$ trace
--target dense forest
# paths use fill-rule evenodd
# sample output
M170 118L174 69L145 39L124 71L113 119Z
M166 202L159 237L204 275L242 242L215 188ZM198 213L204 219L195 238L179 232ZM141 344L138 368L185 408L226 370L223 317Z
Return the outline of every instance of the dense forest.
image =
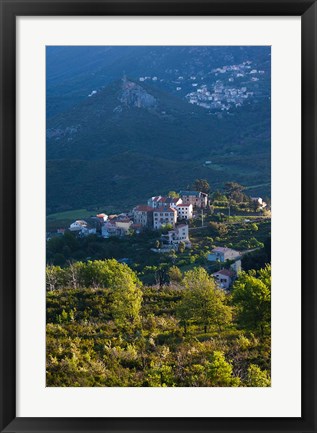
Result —
M270 387L270 347L271 271L269 264L257 271L240 272L230 293L217 288L213 279L204 268L197 266L183 273L177 266L171 265L168 270L169 282L163 285L145 286L129 266L113 259L82 262L74 262L63 268L53 265L47 265L47 386L70 386L89 387L93 386L174 387L229 387L233 386L254 387Z

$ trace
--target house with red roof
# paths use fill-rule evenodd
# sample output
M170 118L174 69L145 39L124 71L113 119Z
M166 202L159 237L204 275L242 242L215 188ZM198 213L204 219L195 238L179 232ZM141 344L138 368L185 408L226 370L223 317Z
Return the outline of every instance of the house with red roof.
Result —
M144 228L153 228L153 211L154 211L153 207L151 207L147 205L137 205L133 210L132 215L133 213L133 218L134 224L140 225Z
M159 207L167 208L171 207L172 208L177 208L175 207L183 203L181 198L170 197L164 196L152 196L148 201L148 205L154 208L161 208Z
M231 269L222 269L212 274L218 286L223 289L228 290L236 277L236 274L233 269L229 268Z

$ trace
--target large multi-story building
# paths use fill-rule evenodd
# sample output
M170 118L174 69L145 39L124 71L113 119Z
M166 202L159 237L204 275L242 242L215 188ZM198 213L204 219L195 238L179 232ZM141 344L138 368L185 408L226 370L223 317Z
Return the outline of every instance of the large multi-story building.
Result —
M193 218L193 205L191 204L180 204L176 206L176 208L178 215L178 219L182 220L183 219L188 220Z
M160 207L153 210L153 225L154 229L158 229L167 225L171 225L174 227L177 221L177 210L174 208L170 208L172 207L166 208Z
M136 224L140 224L142 227L153 228L153 211L154 211L153 207L152 207L145 205L137 205L133 210L133 215L134 223Z
M153 208L161 208L159 207L170 208L168 207L174 208L179 205L183 203L182 202L181 198L175 198L163 196L153 196L155 197L151 197L148 201L148 205L152 207Z
M181 242L184 242L186 246L190 246L188 225L184 224L181 224L176 226L173 230L168 231L168 233L163 235L162 236L163 246L164 244L171 245L177 245Z
M179 194L182 200L183 204L191 204L194 206L192 207L206 208L208 204L208 194L198 191L180 191L180 193Z

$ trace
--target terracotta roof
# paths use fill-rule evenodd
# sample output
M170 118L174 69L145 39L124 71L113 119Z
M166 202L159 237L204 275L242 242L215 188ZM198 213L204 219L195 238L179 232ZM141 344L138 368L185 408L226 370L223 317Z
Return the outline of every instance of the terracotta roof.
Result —
M178 203L176 202L180 200L180 198L166 197L162 197L160 201L168 203Z
M134 210L142 212L152 212L154 209L152 207L145 205L139 205L135 207Z
M231 277L235 275L234 271L233 271L230 269L223 269L219 271L214 273L213 275L220 274L226 276Z
M167 213L166 212L170 213L174 212L173 213L177 212L177 210L173 208L169 208L171 207L167 208L158 208L154 209L154 212L159 213L165 213L163 212Z
M84 225L88 225L88 223L86 221L82 220L77 220L73 223L71 224Z
M140 224L135 224L135 223L130 226L133 228L137 228L135 229L140 228L143 226Z

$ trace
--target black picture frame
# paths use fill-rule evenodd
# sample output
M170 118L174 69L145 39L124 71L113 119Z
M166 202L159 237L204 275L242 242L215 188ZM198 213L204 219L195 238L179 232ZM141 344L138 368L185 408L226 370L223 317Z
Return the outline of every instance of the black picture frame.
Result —
M316 166L316 134L317 88L316 84L317 38L317 6L315 1L307 0L214 0L158 0L154 1L106 0L0 0L1 62L1 169L0 264L1 294L0 303L1 312L0 393L0 432L174 432L178 431L205 432L316 432L316 395L316 347L316 269L316 204L317 173ZM16 16L76 16L120 15L205 16L300 16L302 25L302 58L301 62L302 80L302 177L301 181L302 203L302 310L302 416L298 418L252 418L251 412L249 418L42 418L16 418L16 201L16 149L15 145L16 129L15 117L16 103Z

